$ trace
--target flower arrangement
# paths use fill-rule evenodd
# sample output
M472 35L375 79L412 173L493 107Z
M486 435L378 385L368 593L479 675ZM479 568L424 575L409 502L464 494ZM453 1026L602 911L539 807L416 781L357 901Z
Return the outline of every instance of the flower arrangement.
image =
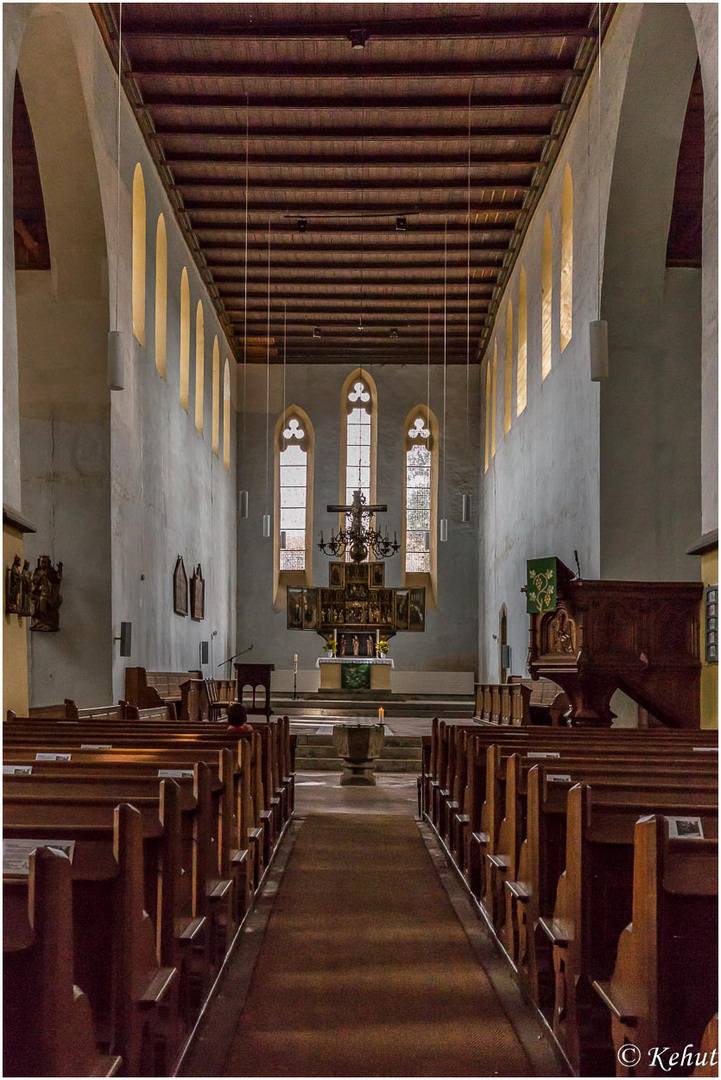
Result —
M336 656L337 646L337 642L332 639L326 641L323 647L323 651L331 655L332 656Z
M389 645L388 640L382 639L378 641L376 648L377 655L379 658L384 656L388 653L389 649Z

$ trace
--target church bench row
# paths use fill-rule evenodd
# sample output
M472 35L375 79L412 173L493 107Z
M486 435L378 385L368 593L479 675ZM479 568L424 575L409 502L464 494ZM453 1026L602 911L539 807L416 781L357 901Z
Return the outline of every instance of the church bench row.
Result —
M153 671L140 667L127 667L125 677L125 698L128 703L141 709L168 704L173 706L179 717L188 719L181 714L182 698L181 684L189 679L202 679L202 671L195 669L182 672L172 671Z
M76 720L80 719L91 720L139 719L148 720L166 720L175 715L171 706L164 704L144 709L140 709L122 700L115 705L91 707L80 709L73 699L66 699L62 703L31 709L28 719L37 720L50 720L55 719ZM8 709L7 720L17 720L17 713Z
M183 1032L188 1032L188 1002L194 1003L195 1013L222 958L243 909L237 877L243 882L243 853L229 848L229 828L234 816L219 778L231 771L231 746L209 752L201 742L192 750L186 736L180 743L183 752L162 747L154 752L149 748L134 754L131 748L113 757L105 751L72 753L70 762L33 762L31 775L6 777L12 791L6 790L6 835L57 838L62 825L84 843L102 825L107 836L106 851L114 847L108 820L121 796L139 806L147 836L144 842L143 887L139 895L147 913L144 917L156 926L157 958L179 974L169 978L161 1014L183 1020ZM184 755L178 767L188 769L188 759L215 755L216 767L195 762L192 779L158 780L158 769L168 767L168 753ZM265 737L255 732L251 738L228 737L237 759L249 765L247 748L255 745L260 760L263 748L274 744L269 737L276 725L263 725ZM174 1039L167 1032L152 1038L165 1048L162 1062L139 1075L163 1073L173 1052ZM255 832L268 835L275 844L275 814L271 811ZM173 791L178 819L158 835L156 823L173 810ZM291 800L268 789L283 814L291 813ZM137 1052L130 1046L122 1070L137 1074L126 1062ZM166 890L161 892L158 868L164 866ZM185 944L178 956L170 945L176 938ZM170 887L174 879L169 867L179 867L175 891ZM246 774L243 796L246 804L251 782ZM9 751L12 757L22 756L22 746ZM6 888L18 888L16 882L5 880ZM171 892L181 907L171 906ZM177 996L177 1008L171 1007L173 994ZM263 767L259 767L261 797ZM203 893L209 910L203 913ZM159 856L159 846L165 841L166 847ZM47 795L37 785L47 784ZM166 848L171 837L175 848ZM205 839L198 843L198 829Z
M558 685L547 679L513 681L501 684L475 684L475 703L474 716L480 722L506 726L524 726L532 724L558 726L570 703L567 697Z
M557 969L565 974L569 959L544 936L543 927L556 929L569 921L557 905L556 890L564 868L563 855L571 842L566 835L566 800L577 781L591 780L597 808L596 821L619 822L626 828L626 872L631 832L636 819L643 813L665 811L676 816L702 816L707 836L716 836L717 794L716 753L696 753L684 739L656 738L655 733L645 732L643 743L636 739L616 740L617 732L594 732L591 738L577 739L574 732L564 732L567 753L554 738L548 751L549 739L518 739L518 732L495 732L495 738L508 744L502 748L489 743L492 733L455 726L454 738L469 741L471 757L485 757L482 813L487 832L470 832L474 854L469 867L456 846L453 857L519 978L519 982L554 1027L556 1038L577 1072L586 1066L590 1055L593 1071L611 1061L610 1040L601 1038L601 1055L594 1044L583 1043L579 1029L587 1033L588 1025L566 1022L566 998L589 987L587 972L577 972L549 984L550 956L555 948ZM451 848L453 813L443 819L443 802L428 800L425 814L438 830ZM619 903L630 919L631 880L627 872L625 884L619 884ZM611 868L622 873L612 858L619 852L619 837L615 834L604 851L611 853ZM576 840L573 852L566 854L566 865L577 871L580 857ZM521 757L518 752L560 755L549 760ZM603 937L606 958L614 953L615 940ZM437 796L440 789L423 783L419 789ZM588 1015L587 996L583 999L582 1016ZM705 733L707 743L715 741L715 733ZM596 1012L597 1030L603 1030L601 1019ZM615 888L610 879L606 891ZM584 937L579 923L578 938Z
M717 876L718 872L717 842L670 838L668 821L662 816L649 816L637 821L634 834L632 920L620 934L613 971L608 979L594 979L593 987L610 1013L613 1043L616 1053L627 1043L633 1043L640 1051L643 1076L652 1073L648 1065L660 1056L653 1050L660 1047L662 1071L687 1072L692 1066L694 1075L718 1075L718 1014L711 1019L703 1032L698 1020L716 1006L717 984L717 950L711 947L717 934L718 906Z

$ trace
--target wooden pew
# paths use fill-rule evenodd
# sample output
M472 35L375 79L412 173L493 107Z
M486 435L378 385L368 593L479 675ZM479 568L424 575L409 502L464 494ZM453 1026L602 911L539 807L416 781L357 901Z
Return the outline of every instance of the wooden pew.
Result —
M533 724L559 726L569 705L568 699L559 686L548 679L531 680L513 677L505 684L475 683L475 705L474 716L480 722L503 726L527 726Z
M608 1075L615 1068L607 1014L592 987L594 980L604 981L612 974L617 940L632 916L633 880L633 842L636 820L650 808L633 793L615 803L600 800L590 786L581 784L572 789L568 798L565 869L559 880L552 918L541 916L539 925L552 943L555 984L552 1031L576 1075ZM691 802L681 805L674 801L662 806L659 800L654 807L655 813L701 817L706 838L717 839L717 809Z
M202 679L202 672L196 669L183 672L149 671L142 667L127 667L125 679L125 699L129 704L142 708L153 707L165 704L171 705L179 711L182 701L181 683L189 678ZM188 719L181 715L181 719Z
M610 1012L614 1048L618 1051L627 1041L637 1046L641 1057L633 1072L637 1076L652 1076L671 1068L675 1076L712 1063L700 1060L716 1048L716 1073L718 1069L717 1028L702 1048L705 1028L717 1007L718 979L718 856L716 839L669 839L669 820L659 815L641 818L634 828L633 896L632 920L619 937L615 966L609 979L596 979L593 986ZM630 1075L619 1061L616 1075Z
M28 878L3 877L4 913L3 1000L4 1076L115 1076L121 1068L122 1058L116 1054L99 1054L88 999L74 983L71 865L68 858L41 847L30 855Z
M34 801L30 806L4 798L4 834L6 838L40 838L74 840L76 844L72 866L73 900L72 905L75 981L86 994L92 1013L96 1042L123 1058L123 1070L130 1076L166 1075L177 1047L177 970L157 964L154 927L144 911L143 842L163 834L156 812L144 807L68 804Z

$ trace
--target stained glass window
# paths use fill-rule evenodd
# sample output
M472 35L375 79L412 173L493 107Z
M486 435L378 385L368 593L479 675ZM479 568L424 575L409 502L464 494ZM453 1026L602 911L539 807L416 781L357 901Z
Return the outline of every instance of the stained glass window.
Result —
M431 433L426 413L416 414L406 433L406 522L405 545L405 570L409 573L431 573L431 561L432 463Z
M306 570L306 534L308 482L308 446L307 434L299 417L291 415L281 430L279 462L279 486L280 570Z

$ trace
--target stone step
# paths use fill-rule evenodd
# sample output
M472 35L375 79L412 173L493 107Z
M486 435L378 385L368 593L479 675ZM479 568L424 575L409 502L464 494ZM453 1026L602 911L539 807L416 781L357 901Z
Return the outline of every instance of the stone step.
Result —
M311 732L300 732L297 736L297 747L299 752L301 747L326 747L334 751L333 737L331 733L318 734ZM387 735L384 742L384 752L390 748L412 748L420 754L422 745L421 736L405 736Z
M341 773L343 765L342 759L337 758L304 758L296 757L295 769L297 774L303 772L331 771ZM380 758L375 762L376 771L380 773L398 773L419 774L419 762L413 761Z
M335 758L337 754L333 746L306 746L296 748L296 761L300 758L318 760L330 757ZM422 755L419 749L404 747L383 748L382 759L406 760L418 763L422 762Z

